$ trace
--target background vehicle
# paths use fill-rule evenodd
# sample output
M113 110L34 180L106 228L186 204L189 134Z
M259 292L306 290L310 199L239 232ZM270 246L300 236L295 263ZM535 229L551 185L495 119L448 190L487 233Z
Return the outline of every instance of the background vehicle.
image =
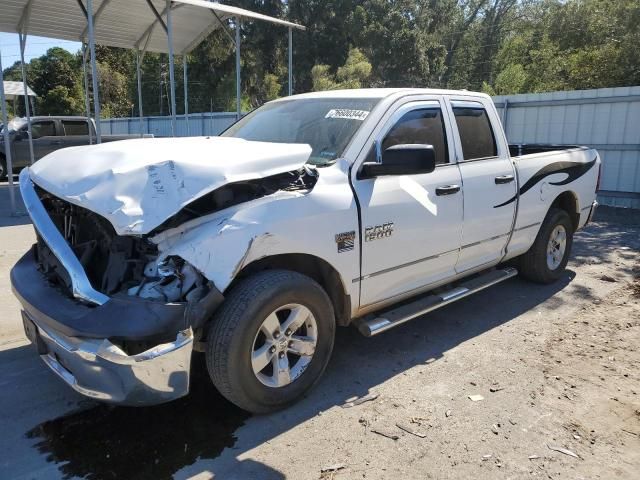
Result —
M508 144L491 98L481 93L418 89L371 89L305 94L270 102L233 125L221 137L137 140L55 152L20 174L21 191L39 237L37 245L16 264L11 275L13 288L24 309L25 329L47 364L78 392L110 402L139 405L167 401L188 393L191 350L205 350L210 377L223 395L246 410L265 413L297 400L321 377L332 351L336 326L356 325L364 335L374 335L518 274L538 282L549 283L560 277L568 260L574 231L587 224L594 211L600 159L596 151L589 148Z
M38 160L49 153L62 148L85 145L95 143L96 135L94 120L79 116L54 116L49 117L32 117L32 133L34 156L34 160ZM12 150L12 161L14 173L18 173L23 168L30 164L30 153L26 118L14 118L8 125ZM6 147L4 143L4 139L0 136L0 178L4 178L7 172L6 159ZM140 137L137 135L102 135L102 141L107 142ZM154 135L143 135L148 138ZM90 134L92 139L90 143Z

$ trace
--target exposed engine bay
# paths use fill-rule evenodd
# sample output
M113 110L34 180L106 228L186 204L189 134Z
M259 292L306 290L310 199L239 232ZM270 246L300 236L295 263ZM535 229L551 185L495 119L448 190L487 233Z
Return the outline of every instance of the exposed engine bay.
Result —
M193 201L147 235L117 235L113 227L107 219L91 211L61 199L37 187L38 195L53 222L74 251L94 288L107 295L123 294L165 302L198 302L208 294L212 285L198 270L178 256L168 256L158 263L159 249L149 238L164 230L179 226L188 221L245 202L257 199L281 191L311 190L317 181L317 171L306 166L298 170L252 180L227 184ZM38 237L37 256L39 267L49 281L62 289L69 297L73 297L69 275L44 242Z

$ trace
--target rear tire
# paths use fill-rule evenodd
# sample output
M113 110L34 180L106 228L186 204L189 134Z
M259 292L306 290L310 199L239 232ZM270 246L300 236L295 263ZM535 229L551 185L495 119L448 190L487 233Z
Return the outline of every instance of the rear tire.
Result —
M552 283L561 277L566 267L571 250L573 239L573 225L568 213L562 209L552 208L547 214L532 246L527 253L521 256L519 260L520 274L527 279L537 283L547 284Z
M230 290L219 310L215 313L207 337L206 357L208 371L213 382L222 395L242 409L255 413L266 413L280 409L296 401L317 382L325 369L332 351L335 332L335 317L330 299L320 285L310 278L295 272L283 270L270 270L261 272L242 280Z
M3 181L8 178L6 174L7 172L6 161L4 156L0 154L0 181Z

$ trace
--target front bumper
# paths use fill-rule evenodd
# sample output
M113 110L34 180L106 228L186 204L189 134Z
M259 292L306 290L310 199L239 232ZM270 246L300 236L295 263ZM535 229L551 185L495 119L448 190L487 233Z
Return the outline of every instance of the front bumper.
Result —
M49 284L46 279L37 269L34 253L30 251L21 258L11 271L12 290L22 305L26 334L36 346L41 357L50 368L76 391L91 398L124 405L149 405L163 403L188 394L191 353L193 349L193 333L185 318L185 304L165 303L124 296L111 298L102 305L92 307L67 297L55 287ZM119 340L144 342L156 346L137 355L128 355L116 344Z
M193 337L191 329L178 333L174 341L155 346L151 349L136 355L128 355L107 339L95 339L67 337L57 332L43 328L32 320L23 311L23 319L27 334L36 346L45 364L70 386L81 394L94 399L117 404L135 406L152 405L167 402L186 395L189 390L190 364L193 342Z

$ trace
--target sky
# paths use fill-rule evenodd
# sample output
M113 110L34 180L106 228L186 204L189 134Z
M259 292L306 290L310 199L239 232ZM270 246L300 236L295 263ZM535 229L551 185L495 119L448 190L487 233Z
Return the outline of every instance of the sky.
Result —
M57 46L61 47L73 53L77 52L81 47L81 43L34 36L28 36L25 51L25 62L29 62L32 58L41 56L50 48ZM0 33L0 49L3 70L7 68L20 60L20 52L18 36L17 34Z

